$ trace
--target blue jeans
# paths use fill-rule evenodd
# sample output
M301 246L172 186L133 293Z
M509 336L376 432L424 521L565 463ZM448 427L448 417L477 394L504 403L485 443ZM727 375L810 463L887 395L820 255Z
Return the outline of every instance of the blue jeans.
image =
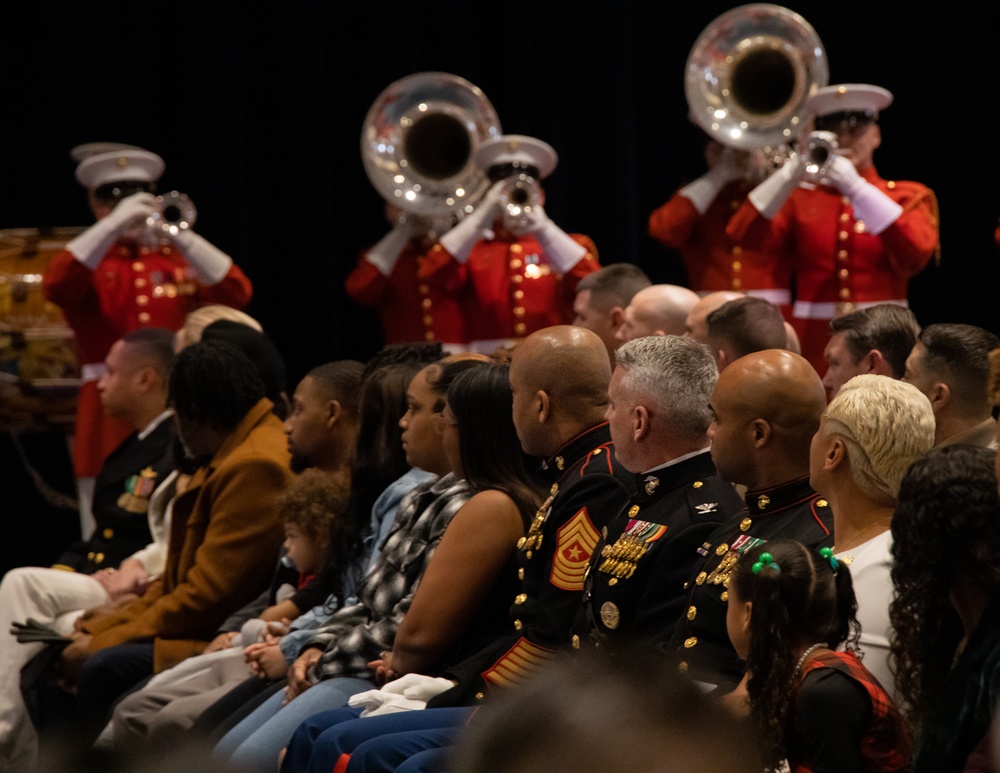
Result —
M329 773L344 753L351 756L348 772L367 770L392 770L417 753L448 746L464 727L473 712L472 708L453 708L414 710L358 719L360 711L349 709L333 710L314 715L300 725L289 744L282 771L301 773Z
M312 715L329 709L346 706L348 699L355 694L373 688L373 682L358 678L344 677L322 681L307 690L286 705L284 691L275 694L225 735L214 748L213 757L227 763L227 768L245 773L275 773L279 753L287 744L298 726Z

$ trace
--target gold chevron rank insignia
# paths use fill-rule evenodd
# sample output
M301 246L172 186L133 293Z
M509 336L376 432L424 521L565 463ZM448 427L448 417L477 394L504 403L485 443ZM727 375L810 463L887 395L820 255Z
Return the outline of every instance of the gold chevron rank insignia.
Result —
M553 651L532 643L522 636L489 670L483 672L482 676L486 681L503 688L513 687L523 682L523 680L555 656Z
M558 589L575 592L582 591L587 567L591 556L600 539L600 534L590 519L585 506L558 530L556 536L557 543L550 576L550 583Z

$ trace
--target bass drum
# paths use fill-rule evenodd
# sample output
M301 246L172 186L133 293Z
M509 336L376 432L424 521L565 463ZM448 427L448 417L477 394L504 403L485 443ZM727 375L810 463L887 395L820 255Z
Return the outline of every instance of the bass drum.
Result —
M58 427L71 429L74 421L77 393L81 383L80 370L73 333L58 307L46 301L42 291L42 274L49 260L75 236L82 232L83 228L57 228L45 229L22 228L0 230L0 430L34 430Z

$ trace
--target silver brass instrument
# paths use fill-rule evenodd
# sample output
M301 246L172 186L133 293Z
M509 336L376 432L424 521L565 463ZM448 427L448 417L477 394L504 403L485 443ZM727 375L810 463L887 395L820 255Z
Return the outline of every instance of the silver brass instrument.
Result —
M146 218L146 226L155 233L162 233L166 235L176 235L182 231L191 228L197 219L197 211L191 199L185 194L176 191L172 191L156 197L156 210Z
M508 228L527 225L528 221L533 210L541 204L542 197L540 184L533 176L520 172L505 179L501 188L499 201L504 221Z
M825 179L831 163L837 153L838 145L835 133L825 131L813 131L808 137L805 149L801 155L805 171L805 179L819 183Z
M361 151L366 172L373 185L384 199L410 214L426 218L443 214L458 215L469 213L489 187L489 179L473 162L473 152L478 144L503 133L495 109L480 89L461 77L441 72L424 72L405 77L388 86L370 107L362 128Z
M743 150L770 149L793 142L803 129L806 117L806 100L817 90L828 83L828 69L825 51L821 41L809 23L800 15L780 6L769 4L752 4L738 7L723 14L710 23L695 42L686 63L685 90L691 118L720 143Z

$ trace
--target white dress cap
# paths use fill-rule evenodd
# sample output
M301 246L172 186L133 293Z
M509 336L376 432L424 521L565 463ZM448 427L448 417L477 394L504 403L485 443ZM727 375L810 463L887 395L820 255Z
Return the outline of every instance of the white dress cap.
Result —
M521 135L503 135L484 142L477 147L474 153L474 161L480 169L487 170L495 166L516 163L531 165L538 169L540 178L544 179L554 171L558 160L555 150L548 144L538 139Z
M155 183L164 172L165 164L162 158L156 154L140 148L126 147L97 153L84 157L77 167L76 177L80 184L89 189L95 189L107 183L130 180Z
M807 100L806 107L816 116L823 116L844 112L856 112L874 115L891 104L894 96L886 89L868 84L841 84L821 88Z

